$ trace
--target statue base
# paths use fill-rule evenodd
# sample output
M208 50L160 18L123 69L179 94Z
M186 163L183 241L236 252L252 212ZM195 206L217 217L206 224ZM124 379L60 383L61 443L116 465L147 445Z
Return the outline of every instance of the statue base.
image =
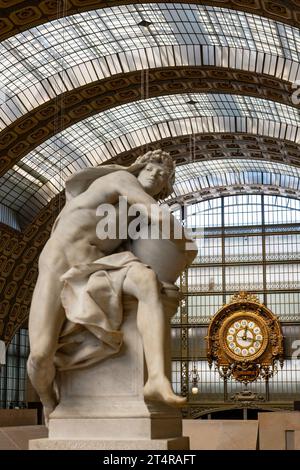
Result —
M144 360L142 342L136 323L137 302L133 299L124 297L124 319L122 327L124 341L120 353L103 361L86 368L60 372L59 377L60 402L49 418L49 439L38 439L29 443L29 450L87 449L122 450L157 450L162 449L189 450L189 439L182 436L182 421L180 411L163 403L153 401L144 402L143 389L147 374ZM178 289L169 284L164 290L162 297L165 314L165 372L170 378L170 319L175 313L178 303Z
M57 440L51 439L39 439L31 441L30 442L29 450L189 450L189 437L179 437L181 438L159 439L131 440L108 440L86 439L87 440L79 439L70 440L62 439Z

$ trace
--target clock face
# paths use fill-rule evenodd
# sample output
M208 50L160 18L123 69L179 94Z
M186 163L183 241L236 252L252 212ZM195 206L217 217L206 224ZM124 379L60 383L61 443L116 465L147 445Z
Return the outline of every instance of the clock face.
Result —
M262 354L266 347L268 341L266 328L262 320L256 317L256 315L244 312L245 314L240 313L234 315L226 320L223 325L220 332L221 336L221 342L227 354L237 360L252 360Z

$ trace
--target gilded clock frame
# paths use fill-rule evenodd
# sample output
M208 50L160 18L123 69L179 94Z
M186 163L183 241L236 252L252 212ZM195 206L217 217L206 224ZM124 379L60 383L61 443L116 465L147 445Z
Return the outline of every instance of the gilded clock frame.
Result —
M237 361L245 362L245 360L250 361L254 361L264 353L268 344L269 340L269 335L268 330L266 326L262 320L255 314L249 310L242 310L244 311L239 311L233 314L226 319L222 325L219 331L220 341L220 345L224 350L226 354L234 360ZM248 356L241 356L234 353L228 346L226 336L226 330L230 324L236 321L241 318L250 318L261 328L263 338L261 347L257 352Z
M283 345L283 337L279 319L263 304L259 300L255 295L245 292L241 292L233 296L228 304L222 306L213 317L209 325L207 340L207 358L210 367L214 362L221 374L228 374L228 370L239 381L243 382L256 380L259 375L271 376L276 369L276 361L283 365L284 352ZM261 329L263 338L260 350L250 356L240 356L231 351L226 343L226 329L235 319L248 317L254 320ZM249 379L244 378L249 373Z

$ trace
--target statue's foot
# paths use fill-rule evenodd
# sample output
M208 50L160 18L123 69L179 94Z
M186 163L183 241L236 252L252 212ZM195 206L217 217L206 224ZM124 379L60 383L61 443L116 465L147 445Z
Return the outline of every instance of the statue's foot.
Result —
M144 387L144 397L146 400L163 402L171 406L176 407L182 407L186 405L186 398L178 396L173 392L172 388L168 379L164 377L164 379L148 380Z
M45 424L48 429L49 421L49 417L52 412L53 412L57 405L57 404L56 400L51 399L44 402L43 403L43 409Z

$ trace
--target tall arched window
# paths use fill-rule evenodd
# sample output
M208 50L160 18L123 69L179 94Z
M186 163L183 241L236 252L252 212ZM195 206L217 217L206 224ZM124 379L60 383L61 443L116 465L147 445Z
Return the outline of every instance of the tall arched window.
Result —
M211 318L222 305L227 303L234 294L241 291L248 291L254 294L280 318L285 339L285 359L283 368L269 382L269 405L291 407L294 400L298 399L300 391L300 358L292 358L300 337L300 201L286 197L266 195L232 195L190 204L185 211L185 223L195 233L199 250L198 255L193 264L183 275L180 280L181 289L184 294L184 299L172 323L173 355L173 384L176 391L188 395L190 404L201 403L201 407L210 406L211 402L224 402L224 381L214 369L210 370L206 358L206 342L207 328ZM231 378L228 383L228 397L245 387ZM266 396L265 383L261 380L247 386L252 390ZM196 395L191 394L193 369L196 368L199 378L199 391Z
M6 365L2 365L0 373L0 407L5 408L26 407L26 364L29 353L28 331L25 329L20 329L15 335L8 347L6 355Z

